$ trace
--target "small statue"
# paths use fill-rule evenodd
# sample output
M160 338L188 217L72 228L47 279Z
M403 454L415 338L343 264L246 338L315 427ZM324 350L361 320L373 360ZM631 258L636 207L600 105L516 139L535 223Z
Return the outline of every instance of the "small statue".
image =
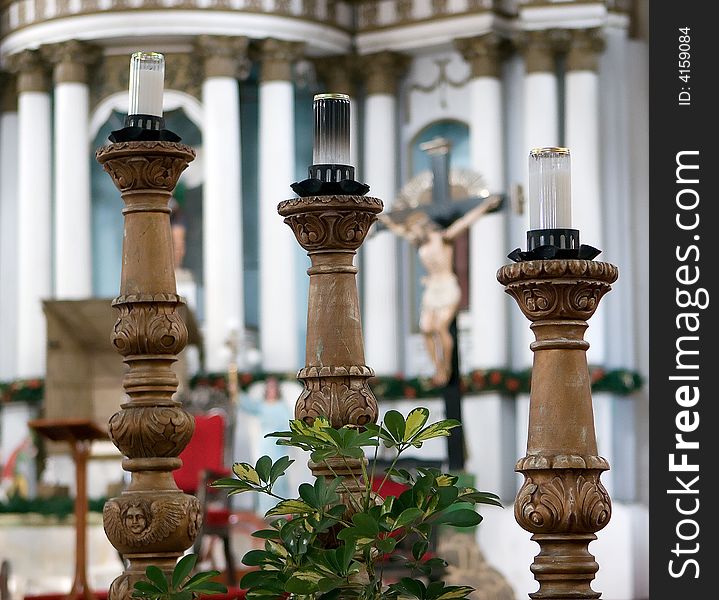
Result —
M418 256L428 274L423 279L424 289L421 302L420 327L430 357L435 367L432 383L438 387L446 385L451 375L452 367L452 352L454 343L450 330L450 326L458 311L461 298L461 292L458 281L453 269L454 240L483 215L501 204L501 196L492 196L443 229L424 212L414 212L402 223L395 222L386 214L380 214L379 219L390 231L406 239L418 247Z

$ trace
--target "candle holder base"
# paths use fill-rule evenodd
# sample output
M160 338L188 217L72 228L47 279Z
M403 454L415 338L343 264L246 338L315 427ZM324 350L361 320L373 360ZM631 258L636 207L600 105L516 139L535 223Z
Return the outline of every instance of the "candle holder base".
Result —
M351 179L346 179L339 181L325 181L311 177L302 181L291 184L291 189L301 197L324 196L348 195L349 196L363 196L367 194L370 189L368 185Z

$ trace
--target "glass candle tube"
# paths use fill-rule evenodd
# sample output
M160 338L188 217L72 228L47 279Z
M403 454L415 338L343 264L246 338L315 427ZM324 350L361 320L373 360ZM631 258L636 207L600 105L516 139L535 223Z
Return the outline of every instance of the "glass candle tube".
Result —
M530 230L549 229L571 229L571 189L570 166L570 151L566 148L550 147L532 149L529 155L529 165L528 190L529 196Z
M313 164L317 165L322 164L350 165L350 99L348 95L342 94L320 94L314 96L313 106L314 118Z
M128 115L147 115L162 117L163 113L163 98L165 62L163 55L155 52L137 52L131 55L129 85L129 106Z

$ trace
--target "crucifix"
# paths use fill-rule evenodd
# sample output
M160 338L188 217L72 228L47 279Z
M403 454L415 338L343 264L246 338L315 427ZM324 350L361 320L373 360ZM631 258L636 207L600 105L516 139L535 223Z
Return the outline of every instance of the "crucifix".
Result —
M394 233L404 238L417 247L419 258L427 273L423 280L423 290L419 324L428 353L434 366L433 384L438 388L443 388L446 418L461 420L461 397L456 318L461 298L461 291L454 269L454 245L456 238L486 213L499 209L503 199L483 189L479 195L453 199L450 180L449 159L450 144L446 139L436 138L419 146L430 156L432 168L431 202L418 207L407 208L379 215L380 223ZM448 438L448 455L450 468L460 470L464 468L464 439L461 430Z

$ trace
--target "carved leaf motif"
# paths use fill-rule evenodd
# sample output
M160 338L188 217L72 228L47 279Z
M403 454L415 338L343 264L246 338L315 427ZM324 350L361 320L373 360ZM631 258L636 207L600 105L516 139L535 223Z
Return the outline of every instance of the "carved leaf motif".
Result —
M604 527L609 521L611 514L611 501L597 475L588 477L574 470L567 469L547 480L527 478L517 497L515 504L515 519L525 529L533 533L593 533Z
M108 426L109 434L113 442L124 455L131 458L176 457L188 445L194 430L194 419L180 407L168 407L128 407L111 416Z
M578 526L593 532L599 531L609 522L611 515L611 500L603 485L598 481L587 480L581 475L577 481L577 502L579 517Z
M310 423L320 416L328 418L333 427L338 428L348 424L362 426L376 421L378 415L377 402L367 383L367 377L309 377L303 380L305 387L296 404L295 417Z
M128 303L115 305L119 313L112 336L112 342L118 352L124 356L143 354L177 355L187 344L187 329L182 319L176 311L177 303Z

